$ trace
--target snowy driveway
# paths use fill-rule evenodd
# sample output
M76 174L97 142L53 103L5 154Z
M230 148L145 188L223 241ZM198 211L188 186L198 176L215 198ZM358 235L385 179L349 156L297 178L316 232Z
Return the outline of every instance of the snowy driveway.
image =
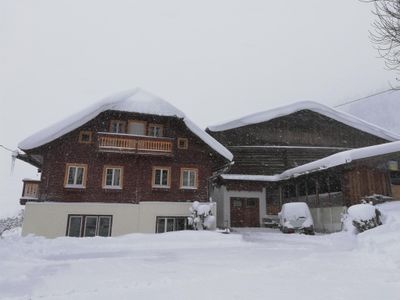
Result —
M90 238L84 239L62 238L51 240L35 237L22 238L12 235L0 240L0 299L268 299L375 299L400 300L400 250L399 223L394 222L356 237L346 233L313 236L295 235L284 235L274 230L246 231L227 235L213 232L179 232L156 235L137 234L116 238Z

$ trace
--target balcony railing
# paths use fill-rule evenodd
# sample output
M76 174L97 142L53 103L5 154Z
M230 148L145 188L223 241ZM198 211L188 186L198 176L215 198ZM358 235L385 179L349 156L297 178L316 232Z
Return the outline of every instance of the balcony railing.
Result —
M98 133L98 147L100 151L111 152L120 152L133 153L144 154L167 155L172 155L173 151L173 144L171 138L153 137L132 135L126 134L104 133Z
M23 189L22 196L20 200L20 204L24 206L27 201L37 201L38 199L38 195L39 185L40 181L38 180L24 179L23 182Z

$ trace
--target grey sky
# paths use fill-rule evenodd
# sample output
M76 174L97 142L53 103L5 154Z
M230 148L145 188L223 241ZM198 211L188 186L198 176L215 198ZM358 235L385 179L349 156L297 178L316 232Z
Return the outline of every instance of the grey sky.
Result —
M161 1L95 0L86 1L24 0L0 0L0 143L15 149L18 142L38 130L110 94L139 86L168 100L182 110L202 127L246 114L301 100L313 100L332 105L389 88L389 82L394 82L395 74L385 70L384 65L369 41L368 34L373 18L370 5L354 0L291 0L286 1L254 0L195 1L181 0ZM21 179L35 174L34 169L21 162L17 162L15 173L10 177L10 156L0 149L0 216L16 209L22 186Z

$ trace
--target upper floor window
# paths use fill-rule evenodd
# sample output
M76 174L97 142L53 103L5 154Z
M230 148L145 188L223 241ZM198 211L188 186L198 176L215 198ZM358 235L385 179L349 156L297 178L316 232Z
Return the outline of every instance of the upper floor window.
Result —
M184 189L197 189L198 183L198 171L197 169L189 168L182 168L181 171L181 188Z
M170 186L170 177L171 169L168 167L153 167L152 184L153 187L160 188L169 188Z
M79 143L91 143L92 141L92 132L90 131L80 131L79 138Z
M148 136L158 137L162 137L163 135L163 126L159 124L149 124L148 129Z
M86 187L87 165L85 164L67 164L66 169L65 179L64 186L68 188L84 188Z
M103 188L117 189L121 189L122 187L123 169L122 167L106 166L104 167L103 184Z
M110 132L115 133L125 133L126 131L126 122L124 121L116 120L112 120L110 124Z
M186 138L178 138L177 144L178 142L178 148L181 149L188 149L188 139Z
M129 120L128 123L128 127L127 132L130 134L136 135L140 135L144 136L146 133L146 122L144 121Z

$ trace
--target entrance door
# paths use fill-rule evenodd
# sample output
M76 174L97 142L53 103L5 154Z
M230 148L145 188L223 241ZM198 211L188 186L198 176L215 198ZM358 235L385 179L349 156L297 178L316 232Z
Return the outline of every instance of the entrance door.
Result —
M259 204L259 198L252 198L230 197L231 208L230 210L231 214L230 219L231 217L231 227L260 227Z
M129 121L128 124L128 132L129 134L140 135L146 135L146 124L145 122L137 121Z

